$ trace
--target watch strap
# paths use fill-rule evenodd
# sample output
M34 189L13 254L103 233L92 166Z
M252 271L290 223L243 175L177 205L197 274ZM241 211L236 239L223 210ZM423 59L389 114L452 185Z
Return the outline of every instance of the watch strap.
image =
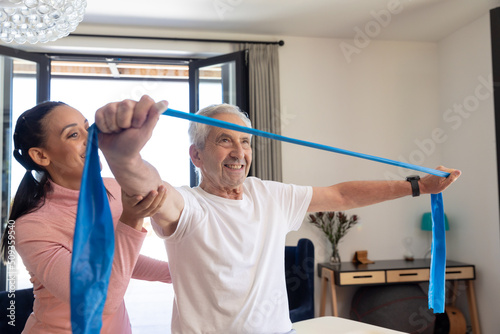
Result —
M417 175L411 175L413 176L408 176L406 179L406 181L410 182L412 190L412 196L415 197L419 196L420 194L420 190L418 182L420 179L421 178Z

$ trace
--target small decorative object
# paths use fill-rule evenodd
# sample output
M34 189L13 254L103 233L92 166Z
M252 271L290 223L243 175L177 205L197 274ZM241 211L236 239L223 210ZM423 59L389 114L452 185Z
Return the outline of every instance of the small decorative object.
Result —
M414 261L414 257L413 252L411 248L412 244L412 240L413 241L411 237L407 237L403 239L403 244L405 248L404 259L407 261Z
M318 212L309 215L309 221L323 231L332 245L332 254L330 260L331 263L341 263L338 246L341 239L347 234L348 230L354 226L358 221L358 216L355 215L348 217L344 212Z
M371 264L376 263L373 261L368 259L368 251L366 250L358 250L360 251L356 251L352 261L353 263L364 264Z

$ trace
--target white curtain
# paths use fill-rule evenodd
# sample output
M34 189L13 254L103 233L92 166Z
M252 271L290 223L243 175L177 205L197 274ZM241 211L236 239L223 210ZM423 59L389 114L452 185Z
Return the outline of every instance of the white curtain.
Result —
M278 50L279 46L275 44L249 44L247 43L240 46L240 50L248 50L249 82L249 110L248 110L253 127L260 130L277 134L281 134L280 90L279 79L279 67ZM280 141L254 136L252 140L253 154L253 175L262 179L267 180L282 181L282 164L281 143Z

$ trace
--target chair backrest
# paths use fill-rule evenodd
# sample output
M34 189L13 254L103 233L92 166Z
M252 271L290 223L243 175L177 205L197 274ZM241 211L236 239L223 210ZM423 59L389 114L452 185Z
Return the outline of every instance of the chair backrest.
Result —
M285 272L289 307L291 311L306 304L309 305L312 310L312 318L314 315L314 269L315 265L314 260L314 246L310 239L299 239L297 246L285 246Z
M32 288L16 290L13 292L4 291L0 292L0 333L5 334L14 334L21 333L23 330L27 319L32 312L33 308L34 297Z

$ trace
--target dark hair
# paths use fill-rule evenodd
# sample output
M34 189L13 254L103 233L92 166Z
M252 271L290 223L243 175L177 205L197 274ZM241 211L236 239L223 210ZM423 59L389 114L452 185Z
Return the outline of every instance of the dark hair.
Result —
M20 115L17 121L13 137L14 143L14 150L13 154L15 159L27 170L16 192L9 217L9 222L14 221L22 216L37 210L44 204L46 194L50 187L48 180L48 176L44 168L33 161L29 154L29 149L35 147L42 147L45 145L47 136L44 121L49 113L58 106L66 105L65 103L48 101L40 104L26 111ZM1 259L7 263L8 254L7 249L9 227L4 230L1 242L0 249ZM32 173L37 173L39 177L35 177Z

